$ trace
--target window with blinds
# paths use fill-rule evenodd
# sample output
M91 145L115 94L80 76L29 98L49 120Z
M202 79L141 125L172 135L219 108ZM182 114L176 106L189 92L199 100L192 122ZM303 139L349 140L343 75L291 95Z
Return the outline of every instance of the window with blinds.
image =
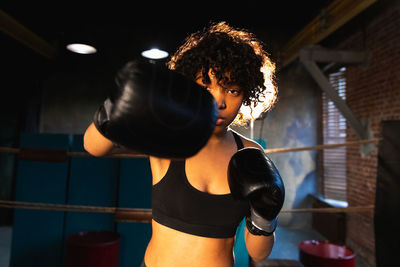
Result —
M323 150L323 172L322 176L323 193L325 198L346 201L346 146L334 149L327 149ZM344 143L346 140L346 120L335 106L333 102L323 93L322 96L322 115L323 123L322 127L323 133L323 140L324 144L331 144ZM346 99L346 91L345 66L336 72L329 74L329 80L334 89L338 92L339 96L344 100Z

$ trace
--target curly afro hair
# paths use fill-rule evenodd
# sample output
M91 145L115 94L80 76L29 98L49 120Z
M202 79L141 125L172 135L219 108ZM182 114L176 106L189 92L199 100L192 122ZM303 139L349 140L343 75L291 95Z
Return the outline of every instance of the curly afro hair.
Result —
M272 108L277 100L277 90L274 80L275 65L270 60L267 53L263 49L261 41L256 38L252 33L244 29L237 29L230 26L225 22L210 23L210 25L202 30L189 35L171 58L167 64L169 68L178 72L195 81L200 72L202 76L202 83L207 84L211 82L208 73L210 68L220 84L228 85L233 84L238 86L243 90L244 96L242 105L250 107L250 112L243 112L243 106L236 119L233 124L242 125L248 123L253 117L253 112L256 107L261 110L260 114Z

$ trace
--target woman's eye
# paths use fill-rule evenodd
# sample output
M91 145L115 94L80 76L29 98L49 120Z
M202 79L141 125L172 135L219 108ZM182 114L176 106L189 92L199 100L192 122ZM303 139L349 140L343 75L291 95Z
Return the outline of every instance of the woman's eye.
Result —
M236 96L240 95L241 91L240 90L232 89L228 91L229 93L235 95Z

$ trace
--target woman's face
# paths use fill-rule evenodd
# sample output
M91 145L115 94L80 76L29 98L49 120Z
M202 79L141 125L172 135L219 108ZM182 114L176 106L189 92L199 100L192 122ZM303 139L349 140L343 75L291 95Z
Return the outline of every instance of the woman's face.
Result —
M218 105L218 117L215 128L214 133L219 133L225 130L233 121L236 117L242 104L243 98L243 92L239 87L235 85L231 85L219 84L218 81L210 69L208 74L210 78L210 84L203 84L201 73L197 76L196 81L199 85L206 87L208 91L212 94L216 101Z

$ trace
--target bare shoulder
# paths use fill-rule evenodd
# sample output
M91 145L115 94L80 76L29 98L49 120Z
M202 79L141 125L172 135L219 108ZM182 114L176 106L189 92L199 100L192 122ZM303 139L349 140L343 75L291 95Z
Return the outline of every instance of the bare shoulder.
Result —
M245 148L250 147L258 148L259 149L263 151L264 151L264 150L261 145L256 142L253 140L249 138L248 138L241 134L233 130L230 130L236 133L238 135L239 135L242 141Z
M169 167L171 159L159 158L153 156L149 156L149 157L151 168L153 179L153 185L159 182L166 173Z
M160 158L152 156L149 156L149 158L152 168L162 168L169 164L170 163L170 159Z

